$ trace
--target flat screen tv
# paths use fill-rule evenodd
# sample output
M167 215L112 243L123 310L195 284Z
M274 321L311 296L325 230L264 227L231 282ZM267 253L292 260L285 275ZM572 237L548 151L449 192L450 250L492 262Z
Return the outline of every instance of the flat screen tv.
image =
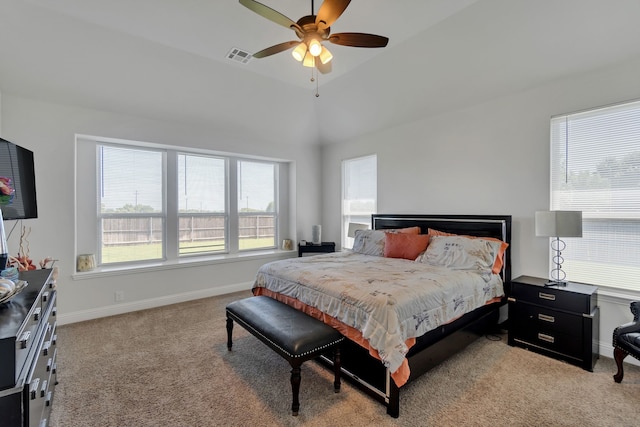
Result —
M0 139L0 207L4 220L11 220L37 218L36 188L35 183L34 160L33 152L1 138Z

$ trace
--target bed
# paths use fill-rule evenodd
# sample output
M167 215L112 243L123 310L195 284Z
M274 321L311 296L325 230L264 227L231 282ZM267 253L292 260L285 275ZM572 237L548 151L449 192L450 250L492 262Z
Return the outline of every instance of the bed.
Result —
M343 252L277 261L266 264L259 269L253 289L254 295L266 295L307 313L336 328L348 338L341 351L342 371L346 378L386 406L388 415L399 417L399 395L402 388L448 357L462 349L498 322L500 308L505 304L511 280L510 250L512 217L501 215L391 215L373 214L372 231L358 231L353 252ZM321 357L322 363L331 364L331 357Z

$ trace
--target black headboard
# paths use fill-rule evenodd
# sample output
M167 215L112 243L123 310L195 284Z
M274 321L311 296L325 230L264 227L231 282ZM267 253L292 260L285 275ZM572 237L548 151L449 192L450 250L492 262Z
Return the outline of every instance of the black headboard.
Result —
M492 237L497 238L509 244L504 256L504 265L502 275L507 295L510 289L511 275L510 249L511 243L511 231L512 219L510 215L431 215L409 214L372 214L372 229L378 229L401 228L419 226L422 233L426 234L428 228L451 233L484 237Z

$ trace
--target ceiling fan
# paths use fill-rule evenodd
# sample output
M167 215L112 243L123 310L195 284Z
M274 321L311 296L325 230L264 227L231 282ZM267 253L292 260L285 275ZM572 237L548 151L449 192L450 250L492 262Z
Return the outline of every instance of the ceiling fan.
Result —
M240 4L260 15L278 24L291 29L295 32L299 39L274 45L253 54L253 58L263 58L296 47L292 52L293 57L308 67L316 67L322 74L331 71L331 60L333 56L326 47L321 44L325 41L339 45L356 47L371 48L386 47L389 38L371 34L350 32L330 34L330 27L342 14L349 4L351 0L324 0L318 11L318 15L314 15L314 2L311 0L311 15L303 16L296 22L269 7L254 0L239 0Z

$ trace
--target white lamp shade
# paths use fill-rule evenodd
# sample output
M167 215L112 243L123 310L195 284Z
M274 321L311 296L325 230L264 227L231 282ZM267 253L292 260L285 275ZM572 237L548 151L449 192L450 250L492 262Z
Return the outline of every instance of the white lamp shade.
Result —
M301 42L292 52L292 56L299 62L303 61L305 55L307 51L307 45L303 42Z
M320 59L322 64L325 64L329 62L333 57L333 56L329 50L323 46L322 45L322 50L320 54Z
M315 57L319 56L322 50L322 46L319 41L314 38L312 39L311 39L308 45L308 49L311 54Z
M535 234L539 237L582 237L582 211L537 211L535 214Z
M351 237L351 238L355 237L355 234L357 230L366 230L370 229L368 224L356 223L349 223L347 237Z
M303 62L303 66L308 67L314 67L315 65L315 58L313 57L309 51L307 51L304 57Z

